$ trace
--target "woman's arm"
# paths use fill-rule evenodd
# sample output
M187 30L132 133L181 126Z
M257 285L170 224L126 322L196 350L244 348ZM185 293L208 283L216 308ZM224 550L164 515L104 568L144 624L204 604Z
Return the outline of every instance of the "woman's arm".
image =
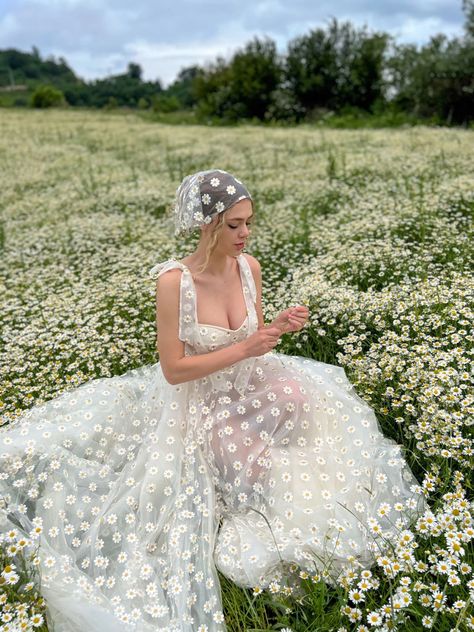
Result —
M282 333L298 331L303 327L308 318L309 312L308 307L300 305L288 308L282 312L270 323L269 327L278 327ZM250 266L254 279L257 292L256 307L258 318L258 329L265 327L262 306L262 284L261 267L257 259L245 252L245 256Z
M157 345L161 367L166 380L173 385L207 376L213 372L229 366L248 357L248 350L244 340L212 352L191 356L184 356L184 343L178 338L179 326L180 280L182 272L176 269L171 269L157 278L156 305Z

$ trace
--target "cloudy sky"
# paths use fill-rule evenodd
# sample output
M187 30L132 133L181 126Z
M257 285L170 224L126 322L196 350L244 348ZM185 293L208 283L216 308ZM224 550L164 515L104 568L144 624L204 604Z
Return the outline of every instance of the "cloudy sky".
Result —
M79 76L90 79L123 72L130 61L141 64L146 80L160 79L164 87L171 83L182 67L214 61L218 55L227 59L255 36L269 36L274 40L280 53L285 52L288 41L317 27L326 27L333 16L340 21L350 20L357 27L367 26L370 31L381 30L391 33L398 42L425 43L434 34L442 32L449 36L461 35L464 19L461 0L178 0L0 0L0 49L12 47L29 52L34 44L44 58L49 55L63 56Z

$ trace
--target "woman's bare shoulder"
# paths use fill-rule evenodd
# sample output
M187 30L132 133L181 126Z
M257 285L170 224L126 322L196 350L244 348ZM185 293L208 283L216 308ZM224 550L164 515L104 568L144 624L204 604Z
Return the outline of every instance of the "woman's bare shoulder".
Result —
M182 270L178 268L173 268L168 270L159 276L156 280L157 287L167 290L179 286Z
M242 253L246 259L249 264L252 271L252 272L257 273L261 272L261 267L259 261L253 256L247 253Z

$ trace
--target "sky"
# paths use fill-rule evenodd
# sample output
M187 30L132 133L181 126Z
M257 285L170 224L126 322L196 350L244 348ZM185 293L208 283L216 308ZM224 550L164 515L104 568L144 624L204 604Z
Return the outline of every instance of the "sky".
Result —
M197 64L203 66L216 60L218 56L228 59L255 37L270 37L275 43L280 54L285 54L288 42L317 28L326 28L334 16L340 23L349 19L356 28L366 25L369 32L384 31L393 35L397 43L411 43L419 45L428 42L432 35L443 33L450 37L462 35L464 19L461 0L192 0L0 0L0 49L13 48L28 52L36 45L44 59L51 55L64 58L77 75L87 80L124 72L129 62L141 64L144 80L160 80L164 88L174 81L181 68Z

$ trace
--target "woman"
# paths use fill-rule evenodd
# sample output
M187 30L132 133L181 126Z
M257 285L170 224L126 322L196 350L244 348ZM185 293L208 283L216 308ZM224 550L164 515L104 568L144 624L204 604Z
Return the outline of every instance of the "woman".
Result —
M261 272L257 259L242 253L254 214L253 199L244 185L229 173L215 168L185 177L177 191L175 213L177 232L201 230L197 250L181 261L172 259L155 265L150 272L157 281L157 343L161 362L119 376L97 379L32 410L3 434L1 488L8 510L7 526L40 540L42 591L48 601L50 627L61 632L117 630L208 632L226 630L216 567L240 586L266 586L274 579L291 582L290 565L296 565L331 582L350 564L371 565L376 557L425 505L398 445L381 434L373 410L355 393L342 368L297 356L286 356L273 350L282 332L301 330L309 315L305 305L286 309L268 327L264 324L261 303Z

